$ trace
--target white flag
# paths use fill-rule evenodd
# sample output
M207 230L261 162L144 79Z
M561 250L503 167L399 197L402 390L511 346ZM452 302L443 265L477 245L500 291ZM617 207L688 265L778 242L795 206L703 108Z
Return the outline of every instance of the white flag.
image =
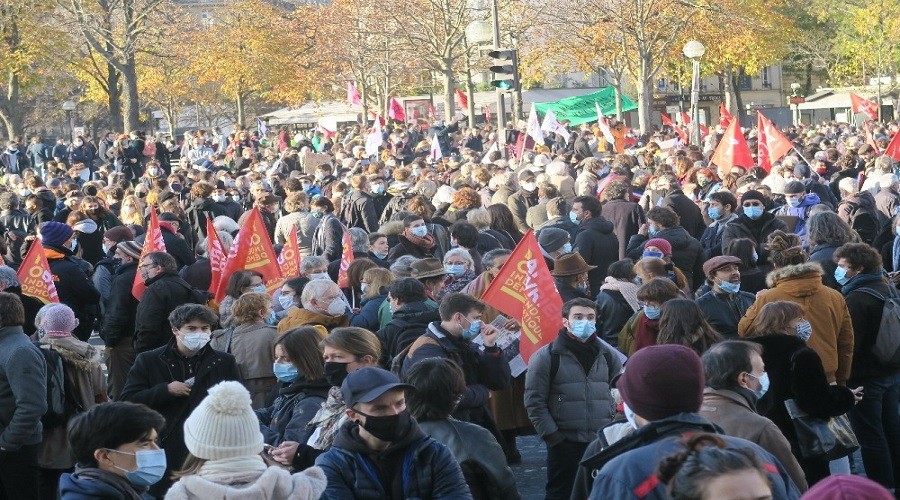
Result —
M534 139L536 145L544 145L544 137L534 104L532 104L527 123L527 134Z
M379 147L383 144L383 134L380 120L380 116L376 115L372 132L366 136L366 141L365 148L367 156L373 156L378 154Z
M607 142L611 144L615 144L615 139L610 130L608 123L601 110L598 103L595 101L595 107L597 112L598 118L598 126L603 135Z
M439 159L443 157L439 141L436 134L432 137L431 144L430 157L435 163Z
M541 129L542 131L546 131L561 135L568 142L570 137L570 133L565 128L557 119L555 113L550 109L548 109L545 116Z
M489 157L491 153L499 150L498 147L498 142L495 141L491 146L485 153L481 161L481 164L487 164L491 163Z

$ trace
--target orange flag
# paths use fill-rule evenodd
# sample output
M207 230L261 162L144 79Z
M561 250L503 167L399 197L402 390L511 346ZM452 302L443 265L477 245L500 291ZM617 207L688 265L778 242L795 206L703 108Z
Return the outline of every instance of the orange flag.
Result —
M711 163L716 165L725 169L729 169L733 166L738 166L749 168L754 165L751 153L745 139L738 126L737 120L734 120L726 130L711 159Z
M299 276L300 272L301 257L299 249L297 227L293 226L287 241L283 247L278 258L278 262L282 277L286 279L290 279Z
M340 288L347 288L350 286L347 271L354 258L350 234L348 230L344 227L343 231L342 252L337 283Z
M871 120L878 121L878 104L862 97L854 93L850 93L851 103L851 108L853 113L865 113Z
M215 296L215 301L221 303L225 296L228 279L234 272L242 270L252 270L258 272L263 276L263 280L267 285L277 281L282 278L274 249L258 209L254 207L239 232L231 248L218 285Z
M482 297L484 302L519 322L521 326L520 353L527 364L533 353L556 338L562 326L562 300L533 232L529 230L514 250L507 261Z
M728 126L734 118L730 113L726 107L724 102L722 102L719 109L720 113L719 123L723 128L727 128Z
M894 134L893 138L891 140L884 151L884 155L888 156L896 161L900 161L900 132Z
M769 172L773 163L781 159L789 152L793 149L793 145L778 129L773 122L763 115L761 112L757 111L758 115L758 128L759 132L758 141L758 153L757 155L759 166Z
M207 255L210 262L211 274L211 282L208 292L215 293L221 280L222 274L227 258L223 245L213 225L212 218L207 217Z
M21 264L17 273L23 295L35 297L45 304L51 303L59 303L57 291L51 271L41 241L37 238L32 244Z
M167 251L157 216L156 207L152 207L150 211L150 220L144 242L139 262L149 253L160 251L165 252ZM132 294L136 299L140 299L146 287L139 269L135 276L135 280L132 287Z

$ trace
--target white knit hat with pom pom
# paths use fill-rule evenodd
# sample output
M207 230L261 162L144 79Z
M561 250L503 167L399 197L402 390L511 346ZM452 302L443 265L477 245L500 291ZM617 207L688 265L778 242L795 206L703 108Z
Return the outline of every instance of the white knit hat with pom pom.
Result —
M256 455L262 451L264 440L259 428L259 421L252 408L250 394L239 382L225 381L210 388L206 397L184 422L184 442L191 454L202 459L213 460Z

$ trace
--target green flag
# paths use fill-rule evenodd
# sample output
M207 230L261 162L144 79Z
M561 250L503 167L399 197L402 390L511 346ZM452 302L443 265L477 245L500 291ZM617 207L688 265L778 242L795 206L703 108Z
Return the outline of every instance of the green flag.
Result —
M548 109L553 110L559 122L568 120L571 126L575 126L598 120L596 106L598 105L605 116L616 114L615 90L611 86L589 94L567 98L552 102L534 103L537 111L543 117ZM621 100L623 112L637 109L637 104L623 94Z

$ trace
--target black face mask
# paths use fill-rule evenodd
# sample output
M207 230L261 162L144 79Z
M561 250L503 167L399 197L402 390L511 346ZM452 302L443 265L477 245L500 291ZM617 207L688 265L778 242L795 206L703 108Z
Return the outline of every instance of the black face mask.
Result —
M331 386L340 387L348 374L347 367L349 363L329 362L324 362L324 377Z
M383 441L390 442L398 441L407 431L412 417L407 409L395 415L383 416L373 416L354 410L358 413L366 417L366 423L360 426L375 437Z

